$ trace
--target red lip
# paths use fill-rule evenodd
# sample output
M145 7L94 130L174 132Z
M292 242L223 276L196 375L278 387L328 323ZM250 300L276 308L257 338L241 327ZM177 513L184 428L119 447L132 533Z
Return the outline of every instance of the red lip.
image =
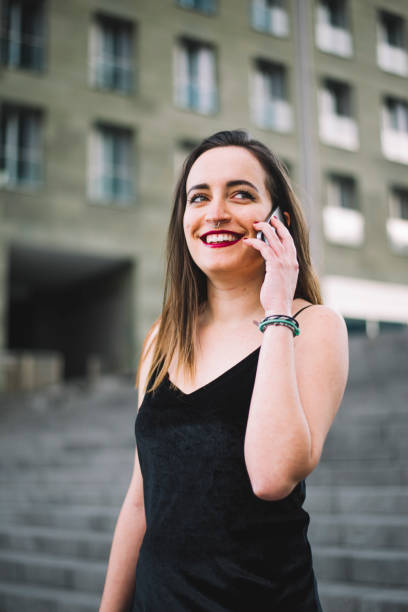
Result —
M229 230L223 230L219 229L217 230L212 230L205 233L200 236L200 239L203 239L205 236L213 234L226 234L226 233L235 235L240 237L244 234L240 234L236 232Z
M237 240L223 242L211 243L207 243L203 241L203 242L206 247L213 248L218 248L231 246L237 243L241 238L240 236L239 238L235 239Z

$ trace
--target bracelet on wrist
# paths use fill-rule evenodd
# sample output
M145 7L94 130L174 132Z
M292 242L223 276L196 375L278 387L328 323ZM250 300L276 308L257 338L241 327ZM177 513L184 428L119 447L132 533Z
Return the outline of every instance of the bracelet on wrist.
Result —
M280 325L288 327L292 331L294 338L300 334L299 324L297 320L293 317L286 315L281 315L271 315L267 316L260 322L258 326L261 332L263 333L267 326L274 325Z

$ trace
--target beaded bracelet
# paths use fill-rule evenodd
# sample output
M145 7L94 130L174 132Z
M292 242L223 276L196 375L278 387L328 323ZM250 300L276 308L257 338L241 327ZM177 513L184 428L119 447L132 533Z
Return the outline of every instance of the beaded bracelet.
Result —
M288 327L292 332L294 337L299 335L300 333L298 321L294 318L286 315L271 315L264 318L259 324L259 330L263 333L265 329L268 325L282 325Z

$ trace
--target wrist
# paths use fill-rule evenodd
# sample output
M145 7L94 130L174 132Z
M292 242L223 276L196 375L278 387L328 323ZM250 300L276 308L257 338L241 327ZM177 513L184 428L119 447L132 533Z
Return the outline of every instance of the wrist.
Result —
M283 304L281 304L265 309L265 317L279 314L291 316L292 314L292 310L291 306Z

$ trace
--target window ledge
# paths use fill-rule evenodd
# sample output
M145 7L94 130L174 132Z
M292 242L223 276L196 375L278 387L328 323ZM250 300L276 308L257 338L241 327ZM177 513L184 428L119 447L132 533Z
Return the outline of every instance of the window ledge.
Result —
M359 138L358 127L354 119L337 115L322 114L319 118L319 133L321 141L329 145L336 146L340 148L352 151L358 150L359 146Z
M382 129L381 136L382 150L385 157L390 160L408 164L408 133L386 129Z
M350 58L353 54L353 47L351 35L349 31L342 28L334 27L325 23L316 23L316 46L322 51L330 53L345 58Z
M389 218L386 225L389 242L392 249L396 251L404 254L408 254L408 220L404 219L394 218Z
M377 61L380 68L385 71L405 77L408 76L408 55L404 48L393 47L385 43L377 43Z
M359 246L363 243L364 237L364 218L361 212L355 210L343 208L336 206L327 205L323 210L323 224L325 236L330 242L347 246Z

